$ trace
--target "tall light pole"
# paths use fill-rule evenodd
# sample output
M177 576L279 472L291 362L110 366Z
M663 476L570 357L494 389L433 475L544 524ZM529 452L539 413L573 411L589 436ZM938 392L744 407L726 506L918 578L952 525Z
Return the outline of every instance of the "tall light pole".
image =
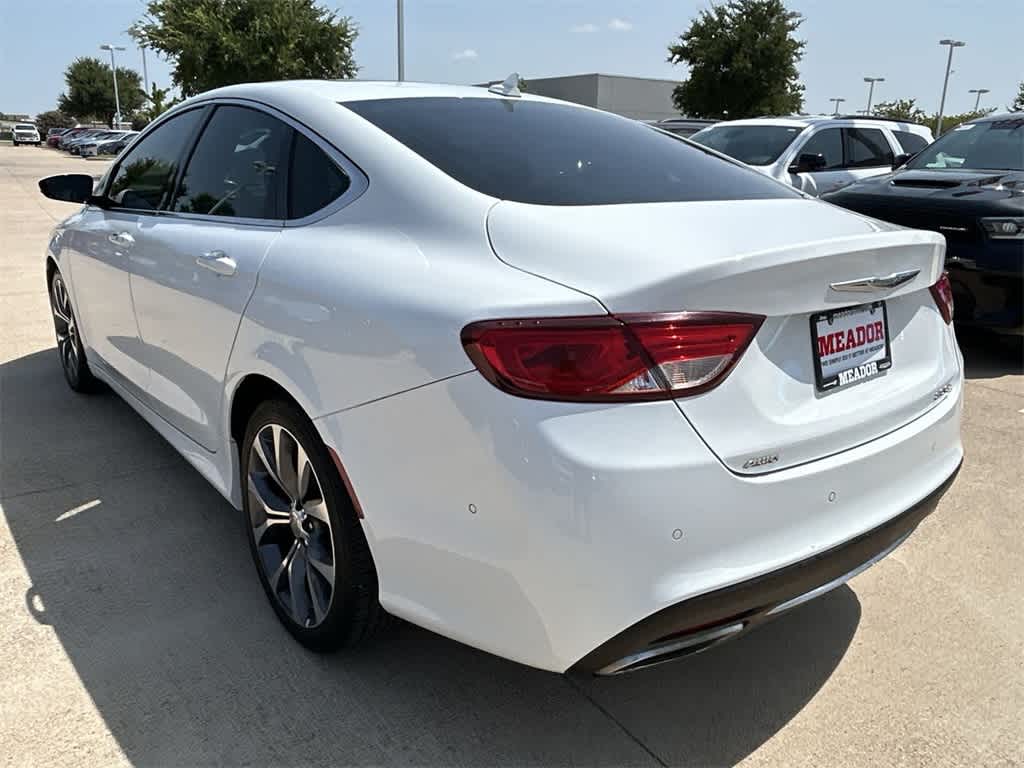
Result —
M140 49L142 57L143 74L144 84L144 91L147 96L149 95L148 76L146 57L146 46L140 46Z
M840 103L844 102L846 98L832 98L828 100L835 103L834 115L839 115L839 107Z
M127 49L123 46L119 46L111 44L104 44L100 46L100 50L109 50L111 55L111 65L114 85L115 105L115 115L114 119L115 127L121 122L121 118L117 80L116 74L115 51L118 50L123 51Z
M990 92L990 90L985 88L979 89L969 89L968 93L973 93L977 94L976 99L974 110L976 112L978 112L980 104L980 99L983 94Z
M944 113L944 107L950 73L953 52L954 48L966 46L966 42L950 39L944 39L939 41L939 45L945 45L949 46L949 51L939 111L936 126L936 137L941 135L942 120Z
M404 81L405 77L404 46L404 5L403 0L397 0L397 77L398 81Z
M872 105L874 84L877 82L885 82L885 77L864 77L864 82L870 83L869 90L869 95L865 114L870 115Z

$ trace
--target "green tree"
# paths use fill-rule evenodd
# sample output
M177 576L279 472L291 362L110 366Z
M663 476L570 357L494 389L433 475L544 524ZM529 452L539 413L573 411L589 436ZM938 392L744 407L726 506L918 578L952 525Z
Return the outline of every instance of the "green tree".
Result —
M167 99L171 89L160 88L154 81L151 85L150 93L146 95L147 106L136 113L132 121L133 130L141 130L150 122L181 101L181 98Z
M58 110L50 110L37 115L35 123L40 134L44 139L51 128L61 128L74 127L76 120L70 116Z
M79 119L96 118L112 123L116 110L111 70L110 66L93 57L81 57L72 62L64 72L68 91L60 95L57 108L62 112ZM128 68L117 67L117 81L122 117L127 119L142 106L145 96L138 73Z
M306 78L350 78L358 72L351 49L359 30L351 19L317 6L313 0L149 0L146 10L147 15L134 26L131 33L141 43L158 51L173 63L172 80L186 97L225 85L244 82Z
M1024 111L1024 80L1019 85L1018 92L1013 102L1009 105L1007 109L1012 112Z
M877 104L873 111L874 115L883 117L920 123L925 121L927 117L926 113L916 105L916 99L900 99L889 102L884 102Z
M787 9L782 0L730 0L701 12L676 44L670 45L668 61L674 64L684 63L689 66L689 77L674 90L674 104L683 113L693 117L738 118L772 114L789 114L799 112L803 105L803 86L798 83L797 64L802 57L805 42L792 36L804 19L800 14Z

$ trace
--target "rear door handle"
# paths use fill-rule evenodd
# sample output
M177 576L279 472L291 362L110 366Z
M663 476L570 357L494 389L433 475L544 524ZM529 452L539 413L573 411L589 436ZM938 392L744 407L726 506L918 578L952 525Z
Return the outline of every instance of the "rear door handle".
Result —
M131 247L135 243L133 236L127 232L117 232L119 233L110 234L108 237L109 242L122 247Z
M197 265L211 271L220 276L233 276L237 270L237 262L220 250L213 250L203 254L196 258Z

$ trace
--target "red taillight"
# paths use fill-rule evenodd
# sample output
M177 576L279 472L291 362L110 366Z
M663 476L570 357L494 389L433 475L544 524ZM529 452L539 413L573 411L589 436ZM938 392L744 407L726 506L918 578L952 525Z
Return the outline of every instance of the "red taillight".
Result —
M488 321L470 324L462 331L462 341L469 357L491 383L509 393L530 398L578 401L616 401L666 399L703 392L720 383L744 351L765 318L761 316L713 312L664 315L640 315Z
M934 285L930 286L930 291L944 321L948 324L952 323L954 311L954 303L951 285L948 273L944 272Z

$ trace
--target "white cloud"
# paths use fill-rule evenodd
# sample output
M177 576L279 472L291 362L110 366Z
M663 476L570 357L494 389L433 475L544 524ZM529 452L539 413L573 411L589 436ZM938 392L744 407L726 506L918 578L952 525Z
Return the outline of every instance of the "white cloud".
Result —
M570 31L574 33L593 33L598 31L599 27L594 23L586 23L575 25L570 28Z
M613 18L608 23L608 29L615 31L628 31L632 29L634 25L630 22L619 18Z
M469 48L453 53L453 59L457 61L464 60L472 60L478 58L478 54L476 50Z

